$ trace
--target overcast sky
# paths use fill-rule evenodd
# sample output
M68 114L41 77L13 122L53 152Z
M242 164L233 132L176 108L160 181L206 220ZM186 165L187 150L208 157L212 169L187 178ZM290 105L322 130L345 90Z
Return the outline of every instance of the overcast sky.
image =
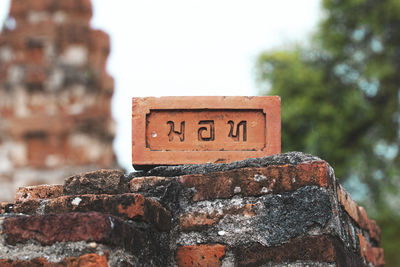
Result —
M115 92L113 100L113 115L117 122L117 136L115 142L115 147L120 164L131 171L131 98L135 96L200 95L258 95L254 77L254 66L257 56L261 51L285 46L290 43L304 41L315 30L320 14L320 0L297 1L293 0L200 0L91 0L94 4L94 16L92 25L105 31L111 36L112 46L111 55L108 62L108 70L115 79ZM8 8L9 0L0 0L0 21L4 21Z

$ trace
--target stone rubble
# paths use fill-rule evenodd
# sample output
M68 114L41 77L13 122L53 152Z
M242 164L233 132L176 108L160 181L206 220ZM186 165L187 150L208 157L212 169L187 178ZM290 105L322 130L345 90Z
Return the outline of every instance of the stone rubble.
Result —
M356 204L338 182L330 165L321 159L297 152L292 152L265 158L251 159L229 165L228 169L220 170L225 166L214 166L218 170L213 172L210 164L175 167L176 175L167 170L167 175L137 177L139 173L129 174L130 178L114 170L91 172L67 178L63 185L30 187L18 189L15 203L2 205L0 244L0 266L111 266L323 266L384 266L383 250L380 246L380 230L375 221L369 219L364 209ZM124 181L130 192L117 190ZM67 191L73 180L73 188L77 188L82 181L79 191ZM96 183L96 190L87 184L90 177L90 183ZM113 181L114 188L109 189L109 183L100 181ZM197 170L182 174L182 169Z

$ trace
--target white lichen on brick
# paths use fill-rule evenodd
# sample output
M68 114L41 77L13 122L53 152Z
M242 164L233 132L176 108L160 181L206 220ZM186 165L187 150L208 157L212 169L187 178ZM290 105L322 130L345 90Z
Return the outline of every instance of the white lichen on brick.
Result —
M262 187L261 192L262 193L268 193L270 190L266 187Z
M241 192L241 188L237 186L237 187L234 188L234 193L240 193Z
M254 176L254 180L257 182L259 182L266 179L266 176L259 174L255 174Z
M81 198L77 197L73 199L71 203L72 205L77 206L79 205L82 200Z
M114 228L114 224L113 219L114 218L110 217L109 216L110 226L112 230Z
M45 214L45 210L46 204L50 201L48 200L42 200L40 204L40 205L36 211L37 214L41 215Z

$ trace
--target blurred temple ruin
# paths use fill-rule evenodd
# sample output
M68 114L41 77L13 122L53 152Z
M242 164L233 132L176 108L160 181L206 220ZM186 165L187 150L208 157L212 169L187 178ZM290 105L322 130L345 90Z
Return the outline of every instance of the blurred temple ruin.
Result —
M91 0L12 0L8 17L5 22L0 37L0 200L11 200L17 187L26 185L62 183L63 179L70 174L102 168L116 167L116 159L112 145L114 134L114 122L111 116L111 100L113 93L113 78L107 74L105 67L110 50L110 41L107 34L99 30L91 29L89 23L92 16Z

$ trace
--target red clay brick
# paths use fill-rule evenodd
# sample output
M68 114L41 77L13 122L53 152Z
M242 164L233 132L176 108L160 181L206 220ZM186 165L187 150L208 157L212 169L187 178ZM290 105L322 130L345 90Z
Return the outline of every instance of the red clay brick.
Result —
M104 32L100 30L96 30L91 32L91 37L90 37L93 41L91 45L90 62L94 65L99 66L102 68L105 68L107 57L110 51L110 39L109 35Z
M127 223L116 217L95 212L79 213L55 214L44 215L22 216L14 217L5 219L3 225L3 233L6 234L6 243L12 245L19 243L24 243L29 240L35 240L44 245L50 245L59 242L93 241L114 246L119 246L131 250L140 251L146 244L143 233Z
M328 175L328 164L323 161L315 161L313 162L303 163L296 165L269 166L264 168L249 168L237 169L229 171L204 174L184 175L179 178L179 182L185 187L191 188L194 187L196 192L192 200L197 201L224 198L229 198L236 194L244 196L258 196L269 193L274 193L295 190L303 186L312 185L323 187L330 187L332 182ZM240 188L240 192L236 193L234 188Z
M91 10L92 8L90 0L84 0L76 1L78 0L70 1L48 0L36 0L32 1L16 0L12 0L10 8L10 16L18 17L22 16L26 16L29 11L48 11L53 12L58 10L62 10L70 13L73 12L87 13L91 14Z
M339 184L337 187L337 191L339 203L343 206L344 209L347 213L355 222L361 226L360 224L360 220L359 215L361 214L359 210L359 206L357 204L351 197L349 193Z
M9 15L13 17L17 17L23 15L27 12L28 8L24 0L12 0L10 6L10 10Z
M47 77L45 66L45 57L43 47L38 48L32 48L28 49L23 52L24 60L26 63L34 65L35 66L26 68L25 75L25 82L32 83L36 82L37 83L44 83Z
M368 227L369 225L369 232L370 238L374 240L379 246L381 242L381 230L379 226L377 224L375 220L369 220Z
M375 266L382 266L385 264L384 257L383 249L382 248L374 247L371 245L361 233L358 234L358 235L360 243L360 252L362 257L366 259L367 262L371 263Z
M42 85L47 79L47 76L45 68L41 68L37 66L33 67L26 68L25 79L24 83L31 84L38 84ZM33 64L39 64L41 61L41 59L38 59L36 53L31 53L28 55L30 58L26 60L32 61Z
M176 254L176 262L179 267L200 266L217 267L221 266L221 261L225 254L226 247L224 245L217 244L213 245L200 245L186 246L178 247Z
M371 261L374 265L375 266L383 266L385 265L384 254L383 248L374 247L370 247L370 254L374 255L373 256L373 261Z
M367 213L363 207L358 206L356 202L352 199L349 193L345 191L345 189L338 183L337 190L338 198L339 202L343 207L348 214L362 229L369 231L370 238L374 240L379 245L381 241L381 231L379 227L376 222L376 221L368 219Z
M15 202L18 203L23 202L29 200L36 199L40 200L41 199L49 199L58 197L62 195L63 187L62 185L37 185L39 186L34 186L20 187L16 192L15 198Z
M209 226L216 224L223 216L222 214L218 214L218 212L210 213L206 213L192 212L194 213L185 214L181 215L179 219L180 223L180 228L184 231L188 231L200 229Z
M367 214L365 210L362 206L359 206L358 208L358 212L359 224L362 229L369 229L369 219Z
M5 267L108 267L108 264L106 255L100 255L93 253L89 253L91 254L87 254L77 257L72 257L66 258L60 262L55 263L53 262L49 262L43 258L36 258L28 261L22 260L16 260L4 259L0 260L0 266Z
M150 165L166 165L210 163L224 163L251 158L259 157L281 153L281 129L280 98L275 96L259 97L213 97L187 97L133 98L132 125L132 162L136 169L145 168Z
M91 14L92 12L92 7L91 0L85 0L65 1L61 1L53 0L53 6L55 6L55 8L63 10L72 12L89 13ZM56 2L56 5L54 5L54 2Z
M83 212L94 211L108 213L126 219L130 219L154 224L156 228L165 231L170 229L171 225L171 217L170 212L165 209L156 201L150 198L142 197L144 195L127 193L128 194L112 195L95 195L91 194L72 196L63 196L56 198L50 199L43 203L44 207L44 212L47 214L54 213L56 214L72 212ZM31 201L27 201L15 205L14 210L17 212L27 214L35 214L38 207L40 206L40 202L35 200Z
M360 246L360 255L364 258L365 258L368 251L368 248L370 245L363 235L360 232L358 235Z
M107 267L108 265L107 259L106 255L100 255L93 253L89 254L86 254L76 258L75 257L71 257L63 260L62 264L65 264L61 266L67 265L65 266L78 267L82 266L89 267Z

